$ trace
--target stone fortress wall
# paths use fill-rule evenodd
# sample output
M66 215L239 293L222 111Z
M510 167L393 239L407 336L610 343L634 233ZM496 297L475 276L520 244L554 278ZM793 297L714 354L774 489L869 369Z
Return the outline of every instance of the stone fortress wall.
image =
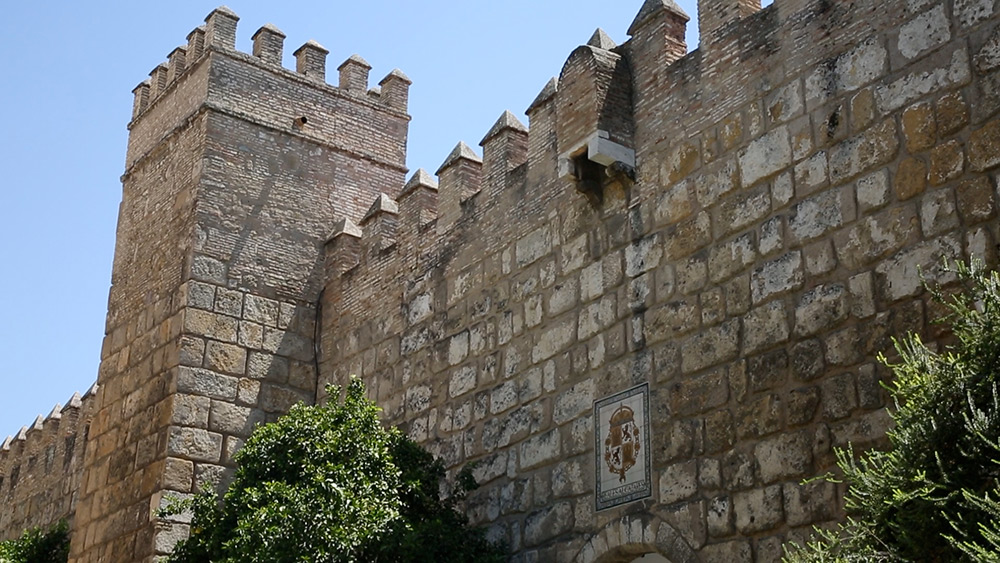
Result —
M8 436L0 447L0 508L0 540L19 536L22 530L40 526L47 526L72 516L79 493L85 445L94 408L95 388L81 396L76 392L64 406L57 404L46 418L39 416L30 427L23 427L14 437Z
M530 129L506 111L481 142L483 157L461 142L433 176L420 169L405 179L407 77L393 70L376 89L368 89L368 64L355 55L341 65L338 88L325 84L325 49L311 41L298 50L296 71L280 68L283 33L269 25L255 33L253 54L234 51L237 15L219 8L137 88L99 387L84 403L86 453L60 466L76 505L54 509L44 504L47 421L4 446L0 498L26 515L0 519L0 535L15 536L24 525L73 514L73 561L151 561L187 532L187 523L154 518L162 499L227 479L233 454L256 423L273 419L297 401L325 401L325 386L359 374L387 417L457 470L472 461L482 487L468 499L468 514L525 561L617 561L654 550L672 561L776 560L783 541L843 517L840 488L801 480L833 468L833 446L879 444L889 423L877 354L891 349L891 336L913 329L929 340L945 339L919 276L948 283L939 261L975 257L997 264L997 168L1000 164L1000 29L995 0L778 0L763 10L755 0L700 0L700 48L688 54L683 35L689 18L669 0L646 0L620 47L600 31L576 51L528 109ZM606 478L605 424L595 418L595 402L645 384L639 456L649 493L597 511L597 483Z
M685 55L684 17L664 2L650 2L630 28L631 41L618 47L599 34L570 56L557 81L547 87L528 111L530 130L505 115L483 141L483 160L460 145L438 172L439 182L418 171L393 207L376 205L358 229L345 229L331 241L322 313L321 384L361 374L391 423L399 424L455 469L474 461L481 487L467 503L471 518L511 544L522 561L581 561L655 548L673 561L778 560L782 542L843 517L842 490L830 483L800 481L834 468L833 446L877 444L890 423L882 383L889 376L876 355L891 351L891 337L914 329L930 340L943 336L930 322L941 314L920 286L920 272L933 282L949 282L939 267L941 259L996 258L996 189L999 32L992 2L835 2L778 0L759 12L750 3L703 2L701 48ZM648 382L653 490L649 499L595 511L595 481L603 468L603 434L595 438L594 401ZM594 161L593 133L635 150L635 183L612 164L600 173L597 198L566 160L584 146ZM616 81L632 93L614 100ZM370 303L395 303L371 315Z

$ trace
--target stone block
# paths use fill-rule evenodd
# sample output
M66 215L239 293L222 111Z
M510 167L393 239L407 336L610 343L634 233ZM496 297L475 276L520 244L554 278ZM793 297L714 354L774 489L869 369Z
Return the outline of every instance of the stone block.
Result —
M578 338L582 340L587 339L596 334L606 329L616 322L617 318L617 303L615 294L609 294L598 301L583 307L579 314L578 329Z
M551 252L553 243L553 237L552 230L548 224L539 228L518 240L515 246L515 256L518 267L522 268L532 263Z
M787 401L788 407L788 423L791 425L796 425L808 423L813 419L820 403L820 392L818 387L804 387L795 389L789 392Z
M688 142L682 142L671 149L666 159L662 162L660 170L660 184L669 186L676 183L685 178L697 168L699 162L698 145Z
M745 405L738 407L736 415L736 429L738 440L764 436L775 432L783 427L783 418L784 404L777 394L769 394L757 398Z
M857 401L853 375L849 373L846 373L827 378L820 383L823 415L827 420L837 420L848 416L857 405Z
M926 166L923 161L915 158L907 158L902 161L897 170L894 182L894 191L897 197L901 201L906 200L924 192L927 182L927 171Z
M807 483L784 483L783 488L784 510L787 523L791 526L798 526L814 524L834 519L838 514L838 497L836 484L824 481L815 481Z
M968 124L969 118L968 107L963 98L961 92L952 92L941 97L937 102L937 109L936 119L938 126L939 134L943 136L952 134L963 128Z
M898 140L896 136L895 125L891 119L870 128L857 136L850 138L832 147L829 154L829 171L831 183L839 183L874 169L889 162L894 159L898 151Z
M199 462L218 463L221 457L223 438L221 434L210 432L204 429L177 427L172 427L169 432L167 444L167 456Z
M668 225L689 217L694 209L695 198L693 184L690 180L670 186L658 194L654 211L654 221L658 224Z
M655 268L659 265L662 252L662 247L657 236L653 235L642 238L627 246L625 250L625 274L629 277L635 277L643 273L651 270Z
M527 470L558 459L561 454L561 435L559 429L553 429L543 434L532 437L521 443L519 450L520 455L519 466L521 470Z
M995 13L995 0L956 0L954 7L954 15L960 25L964 27L971 27L987 19Z
M227 283L226 265L220 261L210 257L202 255L196 255L193 259L191 266L191 277L196 280L223 286Z
M856 193L859 210L858 211L862 214L872 210L877 209L883 206L888 202L889 188L888 171L884 169L869 175L859 178L856 184Z
M701 558L700 560L706 563L750 563L754 560L750 540L734 540L721 543L711 544L704 547L700 552Z
M789 363L787 352L782 348L768 353L758 356L749 359L747 368L750 390L756 392L771 390L779 387L788 379Z
M708 269L709 278L716 283L723 281L742 270L755 261L757 257L757 253L752 235L748 233L738 237L730 241L721 243L714 246L709 250Z
M664 231L663 237L665 258L669 260L679 260L708 245L712 241L711 219L708 212L702 211L692 217L673 225L668 226Z
M448 350L448 365L453 366L458 365L464 361L468 355L469 349L469 331L467 330L459 333L449 339Z
M783 501L781 484L765 488L733 493L733 506L737 530L744 534L751 534L768 530L773 528L780 524L783 519Z
M698 549L705 545L707 538L705 507L704 501L699 500L691 502L675 504L662 508L660 513L665 521L676 530L690 548ZM661 530L665 527L661 525Z
M761 185L755 188L741 191L728 198L718 205L714 220L716 232L721 236L738 231L756 222L771 212L770 190L767 185Z
M552 413L553 421L557 424L562 424L575 418L589 409L593 403L595 396L594 382L591 378L575 385L568 390L560 394L555 400Z
M919 225L915 206L910 205L892 207L859 220L849 227L834 234L834 244L839 262L850 270L856 270L875 259L895 252L916 238L919 233Z
M477 368L474 366L465 366L453 370L449 382L448 387L449 397L456 398L474 389L477 383Z
M774 295L786 292L801 286L804 280L801 252L795 251L765 263L753 271L751 282L752 301L758 303Z
M237 378L217 373L204 369L185 367L179 367L177 381L177 392L217 399L231 401L236 399Z
M800 80L793 80L787 84L776 89L766 96L765 101L765 106L768 117L772 123L780 123L801 115L804 108L803 94Z
M705 414L704 423L704 448L706 453L715 453L726 450L734 444L735 432L735 427L732 415L729 410L718 408Z
M877 287L882 298L890 302L894 302L920 293L923 287L921 277L932 283L946 283L954 279L953 274L946 272L941 266L943 260L953 261L961 256L961 246L958 240L951 236L923 242L908 248L878 265L875 270L877 277Z
M854 204L852 194L846 189L834 188L808 199L794 206L789 221L789 233L792 241L804 241L820 237L854 219L855 212L853 208Z
M954 229L958 226L958 216L956 212L956 205L953 191L949 189L940 189L925 195L922 199L920 209L921 226L924 236L930 238L945 233Z
M244 304L244 319L271 327L276 327L278 322L280 307L278 302L270 299L250 294L246 294Z
M956 193L959 215L966 224L974 224L993 217L995 213L995 195L994 190L989 179L984 177L979 177L972 179L966 180L959 184Z
M741 152L738 158L741 176L741 182L744 187L750 187L762 179L770 176L787 167L791 164L792 153L788 130L786 126L781 126L750 142L746 149Z
M861 359L862 355L862 351L858 345L859 341L858 329L857 326L849 326L831 333L825 338L826 354L826 360L829 365L840 366L852 365Z
M263 411L238 406L224 401L212 401L211 410L211 416L209 424L209 430L220 433L244 438L248 437L256 426L264 421Z
M928 173L929 182L933 186L939 186L957 178L963 174L965 158L961 145L956 139L932 148L930 155L930 165Z
M711 499L707 504L707 515L706 522L708 535L711 537L724 537L733 533L732 503L729 496L721 496Z
M805 263L805 270L809 276L817 277L833 270L837 266L836 256L832 241L827 238L815 241L807 246L803 249L803 255Z
M795 165L794 170L796 188L800 196L814 192L819 187L827 183L828 177L827 152L821 151Z
M678 380L671 386L671 409L674 414L684 416L706 411L724 404L729 397L726 371L722 369L716 369L703 374Z
M819 286L803 294L795 310L795 336L808 336L829 328L847 317L849 310L847 289L839 283Z
M954 86L967 83L970 78L969 54L965 48L960 48L950 53L939 51L927 59L930 64L920 66L920 70L916 70L899 78L894 81L876 88L876 97L880 110L884 113L890 113L936 90L945 90Z
M205 367L217 372L233 375L242 375L246 372L247 352L243 347L236 345L213 341L209 341L206 346L205 359Z
M899 30L898 45L899 52L907 59L913 59L948 42L951 38L950 24L943 5L938 4L902 25Z
M223 315L197 309L187 308L184 312L184 331L188 334L207 337L220 341L233 343L237 342L238 326L237 319Z
M698 491L697 478L697 461L689 461L682 463L674 464L667 467L660 472L659 482L660 504L671 504L691 497Z
M717 326L708 328L688 339L682 349L682 370L686 373L691 373L735 358L739 351L739 320L732 320Z
M240 346L251 349L261 349L263 345L264 326L255 323L244 321L239 321L238 336L237 342Z
M743 319L744 335L743 348L744 354L751 354L787 341L789 334L789 329L786 310L783 301L777 300L751 310Z
M218 288L215 293L214 311L220 313L239 318L242 314L243 300L243 295L240 291L223 288Z
M583 464L578 460L572 460L559 463L553 468L552 475L552 491L555 498L561 498L583 494L589 491L593 476L589 475Z
M762 441L755 447L755 457L760 478L765 485L780 480L805 477L812 467L812 446L811 437L804 431L782 434Z
M407 413L416 414L425 412L431 405L432 389L425 385L415 385L407 388L405 394L405 407Z
M871 88L866 88L861 90L851 98L850 106L851 112L851 129L855 132L865 129L876 119L877 114L874 95Z
M208 428L211 399L202 396L183 394L175 394L173 398L173 414L171 420L172 424L202 428Z
M216 286L193 280L186 282L186 304L191 307L210 311L214 309Z

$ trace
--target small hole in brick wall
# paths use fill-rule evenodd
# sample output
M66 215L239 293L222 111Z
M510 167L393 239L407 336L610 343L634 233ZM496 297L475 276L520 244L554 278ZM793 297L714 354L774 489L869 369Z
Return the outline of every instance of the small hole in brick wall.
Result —
M600 205L603 201L603 190L604 166L589 159L586 151L582 151L579 155L573 157L573 164L574 168L573 173L577 180L576 189L581 192L595 205Z
M294 124L298 127L302 127L306 125L309 119L305 116L301 116L297 118L296 118L294 122Z

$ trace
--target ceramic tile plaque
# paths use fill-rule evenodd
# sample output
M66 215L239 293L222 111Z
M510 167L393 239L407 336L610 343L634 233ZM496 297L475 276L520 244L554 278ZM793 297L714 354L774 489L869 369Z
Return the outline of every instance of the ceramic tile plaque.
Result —
M594 408L596 457L596 509L601 510L651 496L651 475L648 409L648 384L643 384L595 402Z

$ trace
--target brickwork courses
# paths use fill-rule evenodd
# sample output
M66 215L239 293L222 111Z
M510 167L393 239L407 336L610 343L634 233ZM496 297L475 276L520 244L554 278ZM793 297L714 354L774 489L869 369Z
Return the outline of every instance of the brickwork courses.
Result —
M234 51L237 15L221 7L136 88L104 348L97 386L71 417L53 415L5 444L0 459L0 500L19 509L0 521L1 537L13 537L26 526L73 516L73 562L152 561L187 533L188 522L154 517L165 496L190 494L204 483L225 484L234 454L255 425L277 417L296 402L326 401L325 386L360 375L387 419L443 459L452 474L471 462L481 486L465 503L472 521L512 546L514 561L627 561L653 551L672 561L775 561L783 543L843 518L842 487L803 480L834 468L833 447L879 445L889 424L878 353L891 351L891 337L913 329L930 341L946 340L920 279L949 284L941 260L979 258L997 265L997 170L1000 165L1000 21L995 0L778 0L762 10L754 0L700 0L700 47L688 54L683 33L690 20L671 0L645 0L620 47L600 30L575 51L527 110L529 127L505 111L475 150L459 142L435 173L405 170L407 77L397 70L369 90L369 64L354 55L339 67L339 86L326 85L326 50L312 40L296 51L297 69L280 68L284 34L269 24L255 33L253 54ZM651 489L615 504L595 501L607 471L605 427L594 412L622 392L649 392L639 410L640 457ZM69 505L50 505L46 493L56 485L74 493Z

